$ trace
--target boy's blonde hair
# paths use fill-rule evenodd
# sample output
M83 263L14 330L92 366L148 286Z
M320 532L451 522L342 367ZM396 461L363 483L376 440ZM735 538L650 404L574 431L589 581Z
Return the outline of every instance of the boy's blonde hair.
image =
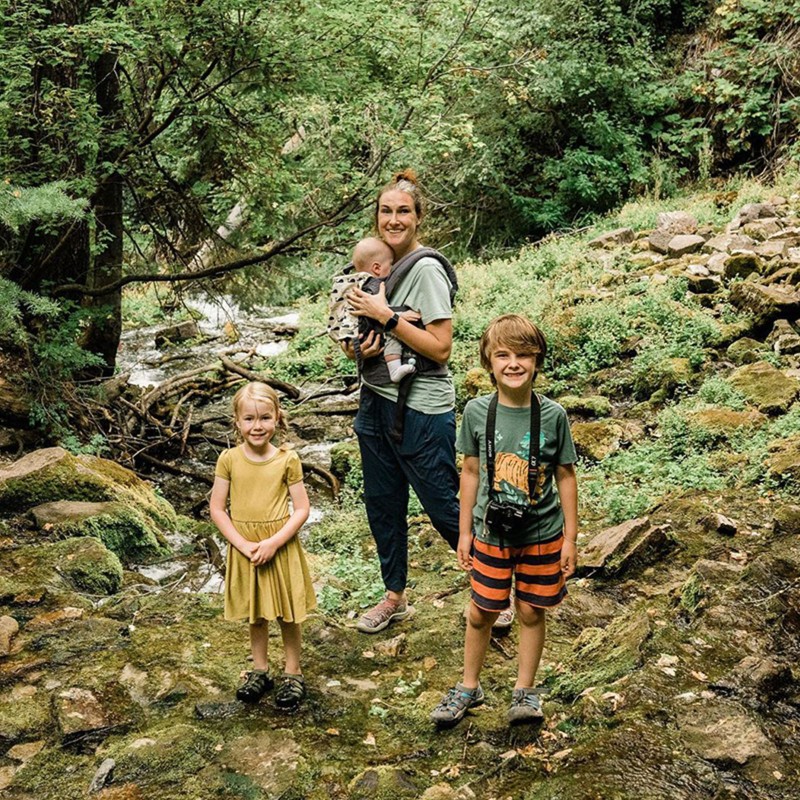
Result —
M239 417L239 409L243 401L251 400L258 402L270 403L273 407L276 417L276 428L283 431L287 430L286 418L281 410L279 398L276 391L270 386L262 382L256 381L247 384L240 388L234 395L232 402L234 422Z
M495 382L491 367L491 356L493 352L502 347L518 354L535 356L535 373L540 372L547 350L547 345L545 337L541 330L536 325L526 318L517 314L507 314L496 318L490 322L480 339L480 361L483 368L489 372L492 382Z

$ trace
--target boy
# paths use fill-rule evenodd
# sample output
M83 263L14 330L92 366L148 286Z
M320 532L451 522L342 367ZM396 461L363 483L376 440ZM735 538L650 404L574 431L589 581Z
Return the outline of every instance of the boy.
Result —
M362 288L365 284L388 277L394 258L393 251L384 241L376 237L369 237L358 241L351 258L356 273L337 276L334 280L333 292L335 296L329 316L329 329L337 341L352 339L358 336L359 320L351 314L351 309L346 297L347 291L356 286ZM386 332L383 354L392 382L399 383L405 376L417 372L414 363L402 363L402 343L394 336ZM412 322L418 321L421 317L417 312L411 310L402 312L400 316Z
M520 623L518 673L508 717L511 724L541 720L541 703L533 688L545 638L545 609L558 605L566 594L565 579L574 573L576 564L577 506L576 455L564 409L553 401L533 394L532 386L546 354L546 342L539 328L523 317L511 313L492 320L480 340L480 358L498 393L470 400L466 405L458 438L458 447L464 455L460 486L460 535L457 552L459 564L465 570L471 569L471 599L468 612L462 682L453 687L431 714L431 720L442 728L457 724L469 708L483 704L484 696L479 680L494 620L509 604L513 572L517 615Z

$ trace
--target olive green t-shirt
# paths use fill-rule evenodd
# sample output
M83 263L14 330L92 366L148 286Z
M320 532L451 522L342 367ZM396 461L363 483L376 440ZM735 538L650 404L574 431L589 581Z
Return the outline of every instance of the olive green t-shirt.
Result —
M452 318L452 306L450 300L451 285L444 268L436 258L425 257L419 260L393 291L390 302L392 306L406 306L420 313L424 325L440 320ZM455 393L451 375L444 377L432 377L418 376L413 379L406 403L408 407L425 414L437 414L452 411L455 403ZM396 402L398 395L398 384L376 386L364 382L377 394Z
M531 408L513 408L498 403L495 430L495 500L522 505L529 504L535 512L527 517L527 531L514 540L521 545L533 544L551 538L563 530L563 516L557 490L554 485L555 466L575 463L577 459L565 409L553 401L540 395L541 407L540 448L540 468L533 499L529 498L528 479L528 464L531 433ZM501 544L498 537L485 530L484 519L488 496L488 479L486 465L486 422L491 395L470 400L465 407L457 442L457 449L466 455L479 457L479 485L476 504L473 510L473 522L476 534L481 541L495 545Z

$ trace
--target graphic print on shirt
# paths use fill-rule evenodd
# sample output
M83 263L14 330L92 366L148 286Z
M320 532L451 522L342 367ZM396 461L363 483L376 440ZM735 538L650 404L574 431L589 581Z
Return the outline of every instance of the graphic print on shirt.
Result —
M498 493L500 500L522 505L529 499L530 505L537 505L543 492L546 479L546 468L540 463L537 473L537 479L533 498L529 498L528 479L530 432L526 433L519 443L518 454L502 451L502 441L503 437L501 431L496 431L495 438L496 445L495 474L494 491ZM543 430L540 435L540 453L544 450L545 436Z

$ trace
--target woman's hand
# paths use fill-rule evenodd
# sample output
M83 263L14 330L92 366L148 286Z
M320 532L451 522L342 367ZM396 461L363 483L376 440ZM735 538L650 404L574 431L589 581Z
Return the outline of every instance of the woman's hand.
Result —
M383 349L380 342L380 336L378 331L372 330L361 342L360 349L363 358L369 358L380 354ZM355 351L351 340L339 342L341 347L347 357L352 360L356 359Z
M347 293L347 297L353 310L353 315L359 317L364 316L369 317L384 325L392 316L393 313L386 300L385 284L381 283L377 294L369 294L360 289L356 288Z

